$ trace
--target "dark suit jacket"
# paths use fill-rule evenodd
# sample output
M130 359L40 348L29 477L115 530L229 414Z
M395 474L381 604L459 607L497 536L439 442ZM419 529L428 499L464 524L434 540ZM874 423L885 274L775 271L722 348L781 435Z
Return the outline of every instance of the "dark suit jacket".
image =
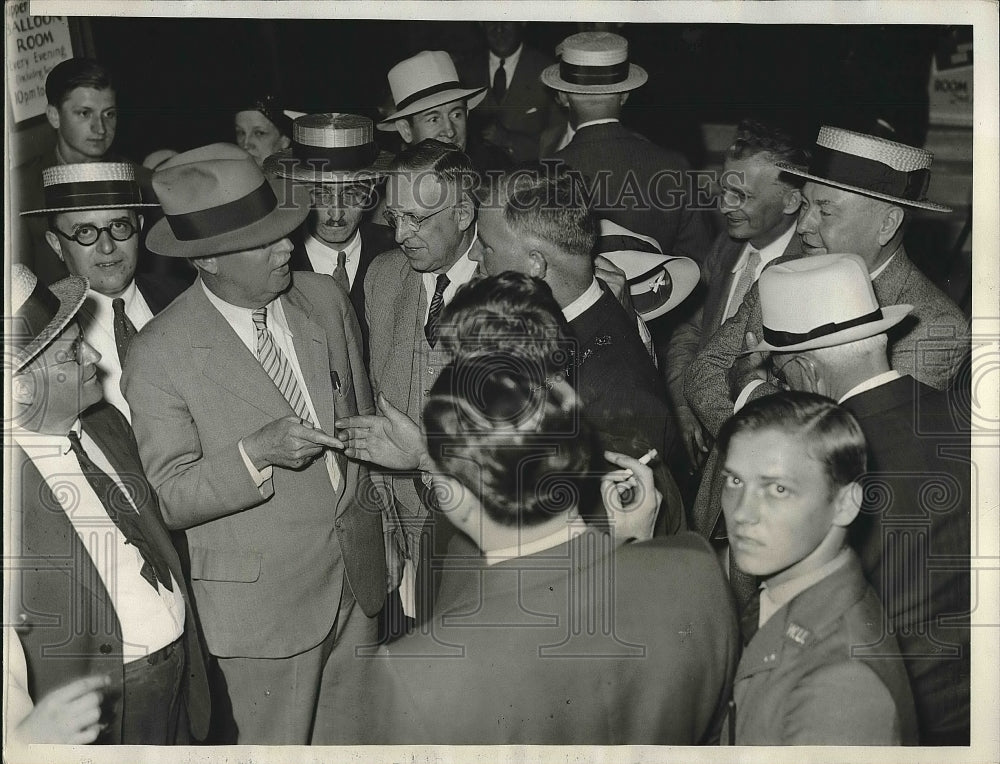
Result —
M427 627L384 648L376 657L378 674L364 702L354 711L371 719L364 744L697 744L716 740L738 651L738 634L726 584L707 544L689 534L614 547L607 536L591 528L572 542L485 568L479 559L467 561L468 569L448 571L460 578L448 603L442 601Z
M721 326L728 296L733 286L734 276L732 271L746 242L732 238L724 230L716 239L702 266L701 281L706 286L703 305L673 331L666 355L665 373L672 401L675 406L688 405L683 393L684 373L717 329ZM801 238L794 233L783 254L775 261L782 261L803 256Z
M945 389L968 353L970 324L960 309L919 271L901 248L886 268L871 284L880 305L910 304L915 308L903 321L888 331L890 365L895 369L937 389ZM759 340L762 336L761 308L758 287L756 283L747 294L738 312L716 331L688 369L684 379L684 393L689 404L712 435L716 436L723 423L733 412L734 399L729 386L728 372L744 345L746 332L751 331ZM778 391L775 387L764 383L753 392L751 399Z
M712 234L707 210L697 211L691 209L691 181L687 160L678 153L663 149L644 137L615 122L584 127L575 134L571 142L553 157L588 176L595 189L593 208L597 214L629 229L656 238L665 254L690 257L700 264L711 245Z
M863 577L856 557L781 607L754 635L740 660L734 687L736 745L871 745L916 744L917 729L910 689L894 638L883 633L880 601Z
M393 231L385 226L364 221L359 228L361 236L361 251L359 265L349 294L350 300L357 316L361 331L364 360L367 367L369 353L369 329L365 309L364 282L369 266L376 256L396 247ZM292 270L312 272L313 268L305 248L305 242L309 235L308 220L289 236L294 246L290 262Z
M847 399L842 405L857 417L868 441L869 463L865 480L865 506L851 527L852 542L860 555L865 576L879 594L886 611L888 633L898 640L911 679L923 744L967 745L969 736L970 672L970 627L961 624L970 606L969 570L971 502L970 434L956 423L966 420L969 398L965 395L939 392L906 376Z
M488 87L486 98L468 116L473 129L478 132L492 125L496 133L494 142L509 149L516 163L535 161L539 156L541 135L547 128L565 129L566 120L556 104L552 93L540 80L541 72L553 62L550 57L526 45L522 49L519 60L502 102L498 103L492 91L492 83L489 77L489 50L484 48L458 68L463 87Z
M656 447L662 464L664 454L669 453L677 436L676 424L668 406L660 378L638 334L634 320L630 318L607 289L603 288L602 296L594 305L569 323L569 329L576 343L573 363L570 372L582 403L584 415L599 435L604 447L636 456ZM669 533L685 528L683 506L676 484L668 472L663 471L659 477L666 484L659 487L664 494L664 517Z
M14 550L20 583L13 593L19 615L15 628L24 648L28 670L29 691L35 703L56 687L87 675L105 673L111 677L110 697L121 698L124 676L121 627L108 594L90 556L46 481L19 447L12 450L13 472L20 489L20 501L14 505L15 521L21 528L20 548ZM192 737L202 740L208 729L210 706L203 645L199 635L198 616L179 559L160 514L156 496L144 475L133 435L125 419L113 406L101 401L80 417L85 431L94 439L119 475L131 482L143 530L153 549L166 562L183 595L186 609L184 639L188 661L182 685ZM122 715L120 706L97 742L122 743Z
M258 491L239 452L238 441L276 419L294 414L289 404L262 367L207 298L199 280L142 329L131 345L123 373L122 389L130 406L140 452L151 484L157 491L168 527L186 530L191 555L191 575L210 653L224 657L287 657L318 645L327 635L337 616L345 576L359 605L369 617L380 610L386 592L381 513L369 504L365 470L358 462L337 456L343 478L335 491L322 457L299 471L274 466L272 479ZM362 361L357 321L345 295L326 275L302 273L280 299L293 334L297 358L321 428L332 433L334 417L373 413L374 408Z

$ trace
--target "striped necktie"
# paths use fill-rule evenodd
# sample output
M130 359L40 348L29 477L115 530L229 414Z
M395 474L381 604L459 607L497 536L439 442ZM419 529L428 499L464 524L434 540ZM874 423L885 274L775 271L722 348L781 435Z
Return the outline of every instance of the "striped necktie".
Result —
M735 286L727 315L724 317L724 321L736 314L756 279L756 271L760 264L762 259L761 252L751 246L746 264Z
M443 295L450 283L450 280L446 274L440 274L437 278L435 291L429 307L428 317L425 327L425 335L430 346L434 348L438 340L437 331L441 313L444 305L444 300Z
M115 297L112 301L113 313L113 327L120 366L124 364L127 352L131 342L137 332L135 327L125 311L124 299Z

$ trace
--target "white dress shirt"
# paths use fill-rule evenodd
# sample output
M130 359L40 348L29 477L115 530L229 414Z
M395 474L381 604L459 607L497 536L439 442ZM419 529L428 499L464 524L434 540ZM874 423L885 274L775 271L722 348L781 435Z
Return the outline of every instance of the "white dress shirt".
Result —
M317 412L304 379L294 346L292 333L285 316L280 297L267 305L266 326L271 333L276 347L284 354L290 365L314 423L319 423ZM233 305L223 300L201 282L202 287L210 302L216 307L250 353L257 360L257 331L252 317L253 309ZM257 470L246 453L241 439L238 445L240 452L248 471L261 493L265 493L264 485L274 476L272 466L268 465L262 470ZM335 489L339 488L341 476L332 454L328 449L324 454L328 471Z
M587 126L620 122L619 118L603 118L601 119L587 121L579 124L575 129L571 124L567 123L566 131L557 146L555 151L560 151L568 145L579 130Z
M323 241L311 234L305 239L305 249L309 260L315 272L328 275L332 275L337 265L338 251L344 251L346 256L345 264L349 285L353 288L360 263L362 243L359 229L347 244L339 248Z
M14 427L13 439L23 449L52 491L84 546L110 597L121 628L123 640L123 662L128 663L152 653L170 644L182 635L185 621L185 608L180 585L171 576L173 592L161 585L155 591L141 575L144 560L135 546L126 544L125 537L110 518L104 506L84 476L66 435L50 435L31 432ZM82 428L78 419L72 429L78 434L85 452L94 463L120 486L134 508L131 495L99 446Z
M604 292L595 276L590 286L578 297L562 309L566 321L570 322L582 314L598 302Z
M97 366L105 400L112 404L131 422L130 409L120 389L121 371L114 331L114 315L111 298L88 288L86 299L77 316L85 339L102 356ZM125 312L138 332L153 318L152 312L133 280L121 296L124 302Z
M474 228L470 244L464 252L446 273L449 279L449 284L443 294L444 306L449 303L458 289L465 284L472 280L476 273L479 264L469 258L469 254L477 242L477 228ZM422 273L422 280L427 299L427 305L424 316L424 324L429 316L430 307L436 288L438 274L432 272Z
M504 68L506 75L507 89L509 90L523 47L523 42L515 52L504 58ZM489 88L492 89L496 73L500 65L500 58L490 50L489 55Z

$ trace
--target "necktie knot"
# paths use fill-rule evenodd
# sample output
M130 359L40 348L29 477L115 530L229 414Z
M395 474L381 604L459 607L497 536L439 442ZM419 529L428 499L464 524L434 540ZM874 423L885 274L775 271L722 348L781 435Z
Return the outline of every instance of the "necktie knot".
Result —
M339 251L337 254L337 267L342 268L346 267L346 262L347 256L345 251Z
M436 279L435 297L440 295L443 297L444 292L450 284L450 278L445 274L440 274Z
M125 310L124 299L119 297L112 300L112 305L115 317L119 317L125 315Z
M252 319L256 327L262 329L266 329L267 307L262 307L252 311Z

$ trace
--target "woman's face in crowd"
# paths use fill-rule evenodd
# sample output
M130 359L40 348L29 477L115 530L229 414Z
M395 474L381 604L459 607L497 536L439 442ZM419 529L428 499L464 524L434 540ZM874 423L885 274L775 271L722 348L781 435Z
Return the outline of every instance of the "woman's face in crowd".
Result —
M236 143L243 149L253 156L258 165L262 165L265 158L274 153L288 147L290 143L290 137L281 134L276 126L261 112L255 110L239 111L235 117L235 127Z

